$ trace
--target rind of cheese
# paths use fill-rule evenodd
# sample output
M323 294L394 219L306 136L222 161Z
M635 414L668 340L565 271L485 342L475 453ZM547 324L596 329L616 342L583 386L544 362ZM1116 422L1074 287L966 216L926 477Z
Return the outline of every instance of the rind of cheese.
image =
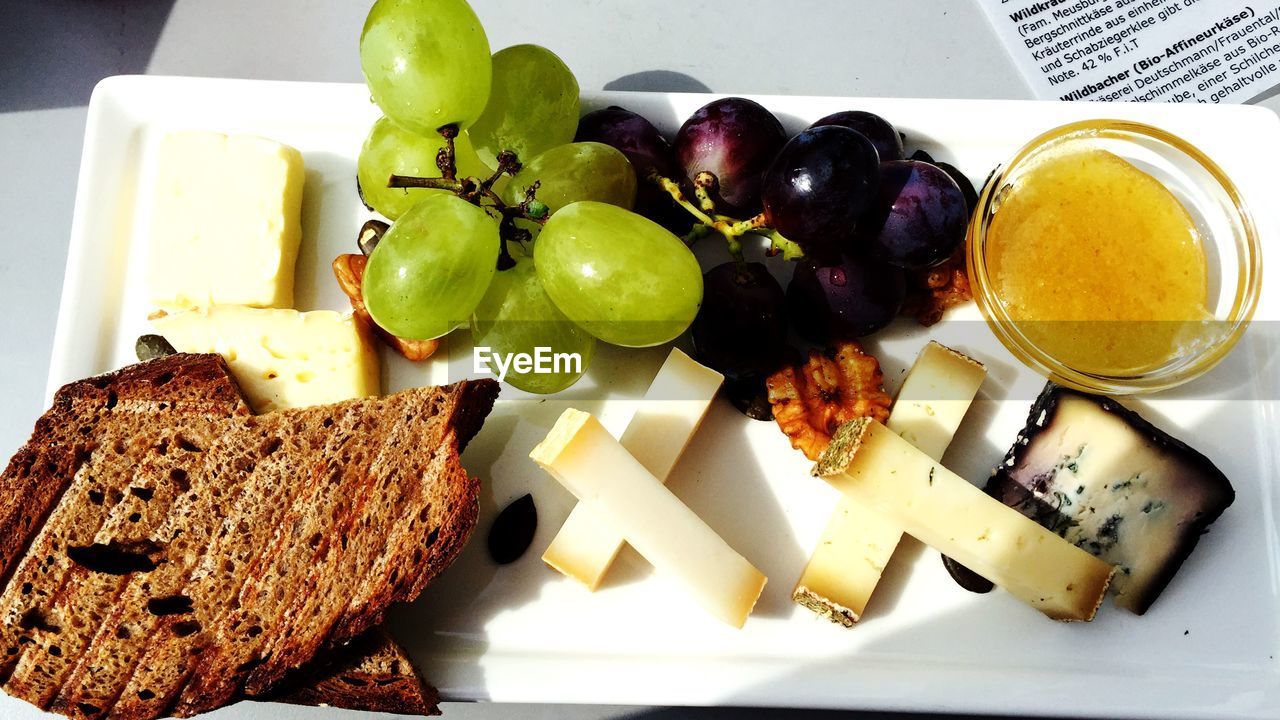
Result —
M842 626L851 627L861 618L902 535L902 527L876 510L842 496L792 594L793 601ZM986 369L980 362L931 340L920 353L904 381L887 422L888 427L935 460L941 460L986 375Z
M635 459L591 414L568 408L545 438L529 456L591 509L592 516L615 530L661 573L680 579L704 608L721 620L740 629L756 604L766 582L765 575L729 546L722 538Z
M885 426L871 419L859 419L842 426L813 471L856 502L864 503L890 516L909 534L945 554L1054 619L1091 621L1104 596L1115 569L993 498L944 467Z
M207 132L183 132L166 135L159 144L149 247L148 290L152 305L169 311L224 304L277 308L292 307L294 292L294 268L301 236L301 206L305 172L301 154L292 147L254 136L231 136Z
M723 380L722 375L698 363L678 349L672 349L622 436L621 445L658 480L664 483L705 416ZM541 558L556 570L582 583L592 591L597 589L625 541L616 530L600 522L586 504L577 504Z
M261 309L236 306L217 306L204 310L194 310L161 317L152 321L156 329L179 352L222 354L254 411L261 413L287 408L325 404L380 394L380 369L378 356L365 325L351 316L329 311L299 312L295 310Z

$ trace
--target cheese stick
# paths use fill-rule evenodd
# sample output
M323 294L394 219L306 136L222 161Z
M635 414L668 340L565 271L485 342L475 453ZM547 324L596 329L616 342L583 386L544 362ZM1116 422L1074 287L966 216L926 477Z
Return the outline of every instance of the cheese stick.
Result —
M862 418L843 425L813 471L854 501L883 512L908 533L950 557L1054 619L1091 621L1107 590L1114 568L990 496L943 466L874 419Z
M568 408L542 442L529 455L588 507L593 515L615 530L660 572L680 578L704 608L728 624L741 628L763 590L767 578L729 545L630 454L591 414Z
M840 625L851 627L862 615L902 535L902 527L882 513L842 496L792 595L795 602ZM888 427L935 460L941 459L985 377L986 369L981 363L931 340L920 353L904 381L887 423Z
M669 474L703 419L723 381L722 375L696 362L680 350L673 349L656 376L634 416L621 437L621 445L659 481L665 483ZM621 548L624 541L616 529L602 523L587 505L577 504L542 557L543 561L556 570L582 583L590 590L596 590Z

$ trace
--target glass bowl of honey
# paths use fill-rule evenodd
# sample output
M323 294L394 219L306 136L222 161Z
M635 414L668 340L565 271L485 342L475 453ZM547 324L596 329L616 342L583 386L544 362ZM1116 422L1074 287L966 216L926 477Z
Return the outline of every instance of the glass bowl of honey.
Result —
M996 171L984 188L968 236L968 268L975 298L986 320L1001 342L1024 363L1061 384L1094 393L1123 394L1158 391L1183 384L1205 373L1228 354L1244 332L1256 308L1261 287L1261 248L1252 219L1234 184L1214 161L1183 139L1153 126L1122 120L1089 120L1062 126L1036 137Z

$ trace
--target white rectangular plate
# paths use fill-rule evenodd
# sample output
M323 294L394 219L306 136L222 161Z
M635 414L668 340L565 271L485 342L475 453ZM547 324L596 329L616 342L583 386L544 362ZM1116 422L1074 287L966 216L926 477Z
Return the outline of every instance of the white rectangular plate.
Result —
M977 597L952 583L934 551L905 541L865 621L848 631L792 605L788 595L836 499L772 423L752 422L719 400L671 479L671 488L771 579L755 613L741 632L721 625L628 550L601 590L593 595L541 565L539 556L572 506L572 497L526 459L566 403L599 412L619 432L667 351L603 349L584 382L552 401L523 398L509 389L465 459L484 482L483 512L474 542L420 601L393 614L392 629L448 698L538 702L767 705L1087 716L1274 718L1280 705L1280 498L1277 483L1275 320L1280 316L1280 295L1271 281L1248 339L1215 372L1180 390L1127 403L1214 459L1234 483L1239 495L1153 609L1142 618L1106 605L1092 624L1056 624L1002 592ZM298 265L298 308L347 308L328 270L333 255L353 249L356 229L368 214L355 197L355 156L376 113L363 86L121 76L100 84L92 100L49 387L131 363L135 337L148 330L140 274L148 237L146 208L155 141L165 131L186 128L255 133L294 145L306 156L305 244ZM1275 193L1280 184L1280 121L1259 108L782 97L761 97L792 132L832 111L858 107L881 114L906 132L909 143L957 165L978 181L1022 143L1050 127L1083 118L1109 116L1150 122L1183 136L1206 151L1236 180L1254 211L1272 263L1280 250ZM991 374L945 462L972 482L982 482L1010 444L1043 381L1020 366L992 337L970 306L929 331L903 320L871 340L892 390L924 342L932 336L986 361ZM530 491L541 518L533 547L520 561L499 569L487 557L485 537L497 509ZM588 109L616 103L641 113L669 133L709 96L591 92L583 99ZM461 341L452 348L453 366L388 361L387 390L458 377L469 365L469 350ZM714 241L704 240L697 251L706 266L728 259Z

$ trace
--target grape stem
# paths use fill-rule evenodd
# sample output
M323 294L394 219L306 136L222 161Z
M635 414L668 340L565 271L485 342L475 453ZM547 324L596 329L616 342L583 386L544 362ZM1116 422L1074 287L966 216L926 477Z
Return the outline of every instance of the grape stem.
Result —
M445 139L445 145L437 152L436 164L445 180L456 180L456 163L455 140L460 130L455 123L441 127L437 132Z
M743 258L741 236L750 233L761 233L773 238L782 238L769 228L764 213L742 220L718 213L712 196L718 187L718 181L714 174L707 172L697 174L694 183L695 203L689 199L678 182L654 173L648 178L671 196L673 200L699 221L683 239L689 245L713 231L720 234L726 241L730 255L740 262ZM770 249L770 254L787 253L776 241Z
M508 249L508 241L524 244L532 238L529 230L519 227L515 221L521 219L541 225L546 223L550 212L549 208L535 197L540 184L536 182L527 189L521 202L515 205L507 204L492 187L505 175L513 176L523 168L516 153L506 149L497 155L497 168L487 178L469 177L457 178L455 140L459 132L457 125L448 125L437 130L446 143L437 153L436 161L441 177L425 177L391 174L386 185L391 188L421 188L445 190L470 203L498 214L501 245L497 266L498 271L514 268L515 262Z

